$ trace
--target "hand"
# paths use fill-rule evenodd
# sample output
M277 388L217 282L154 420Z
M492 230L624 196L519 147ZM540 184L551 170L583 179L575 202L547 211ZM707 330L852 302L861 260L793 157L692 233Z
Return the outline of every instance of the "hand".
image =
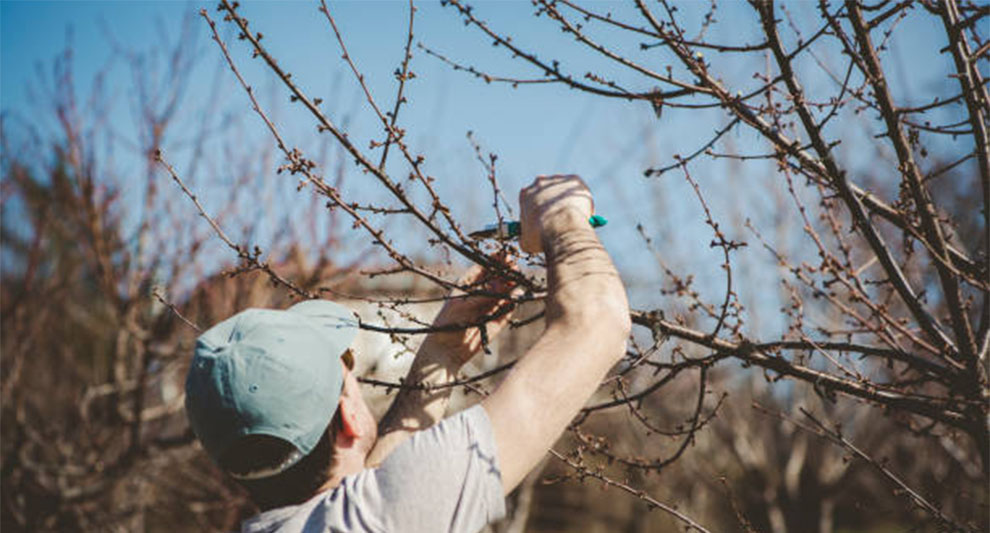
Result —
M491 293L505 294L506 298L489 297L479 295L467 297L465 291L457 289L452 291L433 323L434 327L453 325L475 325L489 316L499 315L484 323L487 340L492 340L501 332L509 321L513 304L509 298L516 295L518 290L512 281L489 272L479 265L473 265L458 282L458 286L464 286ZM448 353L458 367L470 360L482 347L482 335L479 327L470 327L462 330L434 332L427 336L423 344L430 343ZM515 265L508 260L504 260L504 269L515 269Z
M520 244L523 251L530 253L539 253L543 251L543 243L545 239L552 239L558 232L573 228L576 223L583 227L588 227L588 219L594 212L592 196L586 184L576 175L538 176L531 185L520 190L521 223Z

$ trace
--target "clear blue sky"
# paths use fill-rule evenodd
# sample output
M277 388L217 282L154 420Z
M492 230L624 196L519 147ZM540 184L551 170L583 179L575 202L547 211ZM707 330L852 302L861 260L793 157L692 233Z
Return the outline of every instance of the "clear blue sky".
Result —
M481 224L494 216L477 213L490 204L490 192L464 134L472 130L487 150L499 153L499 173L508 198L514 202L514 192L538 173L579 172L591 183L601 212L613 219L610 241L635 240L633 215L653 216L649 199L638 200L648 182L641 177L642 168L675 150L669 141L659 142L655 132L648 132L654 143L642 142L644 130L658 126L648 105L598 99L554 85L510 89L507 85L489 84L456 71L418 50L411 66L418 76L408 87L409 103L401 113L415 147L427 154L444 191L468 222ZM37 86L38 71L51 78L51 61L71 42L76 83L84 101L90 79L107 66L115 42L125 51L140 52L163 46L178 36L184 16L190 16L201 61L189 92L189 106L195 116L197 95L208 93L212 70L221 57L203 21L195 15L204 4L213 13L213 3L155 2L2 2L2 95L4 112L34 117L39 95L28 90L29 85ZM246 2L241 12L252 20L252 27L266 35L265 42L305 88L333 103L342 113L358 115L350 125L351 135L380 138L379 129L363 104L326 21L311 2ZM392 73L401 57L408 14L405 2L342 2L331 4L350 49L379 101L390 106L394 87ZM504 50L495 48L480 33L461 24L455 12L436 3L419 4L415 25L416 40L457 60L486 68L492 73L537 77L534 71L510 60ZM580 73L604 62L587 53L578 53L554 31L549 31L546 18L533 18L528 2L481 2L478 11L496 27L511 32L517 42L532 45ZM107 84L115 94L114 122L124 129L133 122L127 92L132 84L120 55L110 64ZM303 147L312 138L313 122L284 103L282 90L276 105L284 128L296 132ZM250 57L242 43L232 40L231 49L248 79L262 87L267 75ZM244 125L264 134L259 122L250 113L246 99L227 71L231 100L239 103ZM664 120L681 133L715 127L669 111ZM630 50L638 46L638 41L629 41ZM681 152L694 149L686 142Z
M506 85L486 84L416 50L411 69L419 76L408 85L410 103L402 112L401 125L408 128L413 148L428 155L428 172L437 176L440 189L461 218L475 225L492 219L489 190L464 134L473 130L487 150L496 152L503 189L514 204L515 191L538 173L576 172L587 178L595 194L598 210L612 221L601 233L627 279L651 278L649 294L634 295L634 302L653 300L660 277L634 229L643 221L669 260L701 278L702 290L721 291L720 257L707 246L710 238L693 195L678 175L647 181L641 173L648 166L670 163L673 154L691 154L728 121L719 111L667 110L659 121L647 104L595 98L557 85L529 86L513 90ZM264 131L228 70L222 72L227 108L203 101L221 57L197 11L204 6L213 14L215 2L16 2L1 0L0 93L4 115L42 125L50 119L37 93L26 90L41 75L51 77L52 60L71 42L77 87L84 98L94 75L109 67L107 82L114 96L111 120L123 138L133 134L131 80L121 55L113 50L138 53L161 48L179 35L184 17L191 16L191 34L201 58L182 109L182 120L193 122L206 113L237 113L236 124L252 142L262 142ZM250 19L252 28L265 34L264 42L308 92L324 98L339 122L350 116L349 129L360 147L381 134L340 57L332 32L313 2L244 2L241 12ZM401 57L408 13L406 2L332 2L332 6L351 52L380 102L390 108L394 86L392 73ZM529 1L475 2L477 14L521 44L539 50L541 57L558 59L580 77L587 69L628 79L599 56L577 47L544 17L534 18ZM692 170L727 227L749 218L766 224L770 235L793 215L772 212L772 196L753 192L770 176L769 166L756 164L740 170L723 162L700 161ZM418 4L415 39L448 56L494 73L536 77L537 72L511 59L474 28L465 28L454 10L430 1ZM907 80L896 88L920 101L940 88L945 62L929 52L939 32L910 17L898 33L910 37L890 60L896 75ZM744 2L724 2L710 35L720 42L751 43L757 41L755 17ZM299 147L319 147L313 121L288 104L285 90L274 87L271 111ZM673 61L661 50L639 51L639 41L596 30L592 34L659 70ZM742 90L759 83L751 75L763 65L715 55L710 61ZM244 44L230 38L232 52L252 84L265 90L275 86ZM873 150L851 147L862 133L838 131L847 162L877 158ZM741 128L724 139L741 153L765 150L754 133ZM748 286L772 286L777 273L755 267L744 273ZM208 206L224 189L225 181L198 180ZM632 13L628 3L595 2L591 5L620 17ZM815 7L808 3L784 2L798 18ZM279 196L290 210L295 183L285 183ZM183 157L181 135L166 140L178 159ZM814 72L808 79L828 84L810 61L800 67ZM699 13L683 9L689 27L695 27ZM361 175L355 173L356 194L366 194ZM653 88L639 80L629 85L638 91ZM745 253L766 254L753 245ZM917 77L920 68L932 77Z

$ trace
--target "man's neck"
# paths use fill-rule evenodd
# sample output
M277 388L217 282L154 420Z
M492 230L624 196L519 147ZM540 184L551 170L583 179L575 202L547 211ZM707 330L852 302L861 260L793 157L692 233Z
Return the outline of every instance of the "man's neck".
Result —
M332 490L341 484L346 477L360 472L365 469L366 454L356 452L355 450L342 450L338 449L334 455L334 460L330 470L328 479L312 496L321 493Z

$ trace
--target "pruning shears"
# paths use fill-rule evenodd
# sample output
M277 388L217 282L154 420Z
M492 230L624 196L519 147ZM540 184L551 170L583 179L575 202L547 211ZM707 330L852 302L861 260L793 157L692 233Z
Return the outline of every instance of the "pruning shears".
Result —
M469 237L476 239L496 238L500 240L513 239L518 238L521 230L521 223L518 221L502 221L504 222L486 225L483 229L470 233ZM588 220L591 227L598 228L606 225L608 221L606 218L600 215L593 215Z

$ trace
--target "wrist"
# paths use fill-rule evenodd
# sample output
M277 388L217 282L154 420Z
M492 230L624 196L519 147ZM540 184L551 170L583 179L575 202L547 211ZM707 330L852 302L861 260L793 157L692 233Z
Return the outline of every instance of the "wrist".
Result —
M414 365L420 366L441 367L451 375L455 375L471 356L469 348L462 339L464 333L459 331L448 333L434 333L426 336L417 353Z
M576 207L563 207L554 210L541 216L541 238L544 250L549 250L547 244L551 243L562 235L573 231L590 230L588 219L590 215L586 214L584 210Z

